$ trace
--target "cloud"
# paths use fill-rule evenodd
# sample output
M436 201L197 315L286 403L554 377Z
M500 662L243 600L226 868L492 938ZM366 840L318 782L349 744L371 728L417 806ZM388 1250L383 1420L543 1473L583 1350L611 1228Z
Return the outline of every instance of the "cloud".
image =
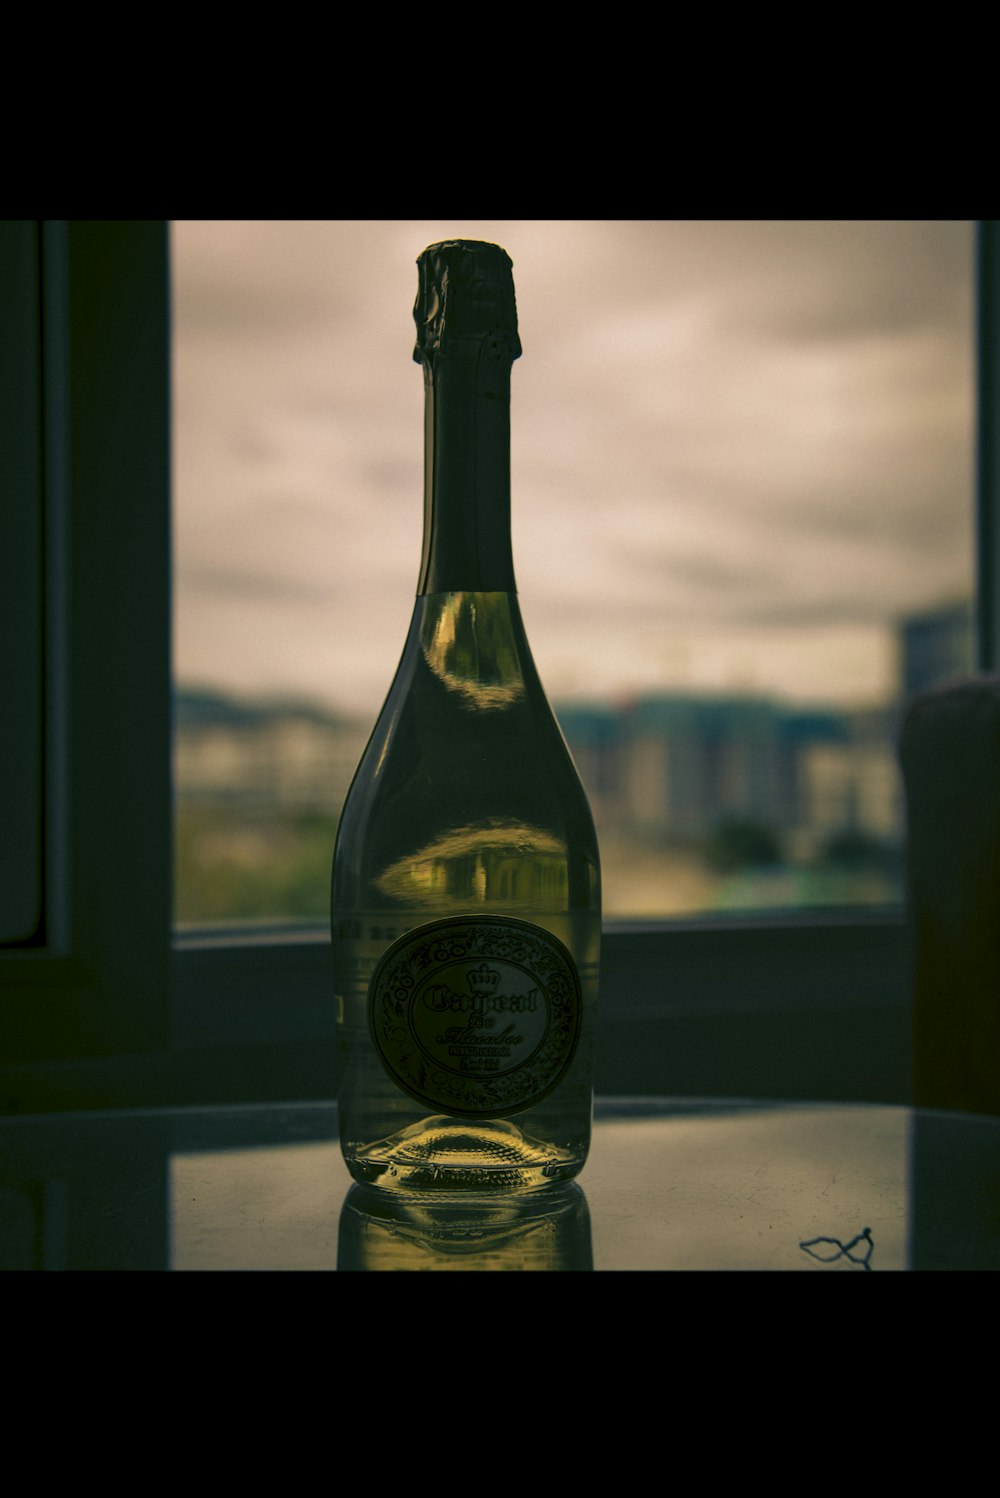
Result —
M786 632L786 680L810 667L794 636L824 637L824 674L838 692L873 681L869 642L905 611L972 588L971 232L967 223L352 221L330 223L179 224L175 230L178 672L214 659L218 673L280 675L283 649L296 684L332 701L340 688L330 660L349 639L351 661L368 661L380 694L401 642L396 611L406 612L416 576L422 521L422 379L412 360L415 256L429 241L458 234L503 242L514 259L524 357L515 366L513 385L513 510L516 572L531 611L534 648L580 682L599 656L601 681L630 682L649 631L729 631L745 656ZM243 647L254 605L267 612L269 643ZM306 647L309 630L324 632L328 653ZM846 655L832 667L833 639Z

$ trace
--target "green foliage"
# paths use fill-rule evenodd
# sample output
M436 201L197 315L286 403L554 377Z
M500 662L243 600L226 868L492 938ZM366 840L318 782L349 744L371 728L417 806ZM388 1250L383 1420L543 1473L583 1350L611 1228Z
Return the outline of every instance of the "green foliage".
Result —
M837 867L853 869L878 869L892 860L881 842L871 835L859 830L843 830L832 835L825 844L821 852L821 862Z
M784 867L778 838L768 826L750 819L733 818L720 822L705 842L661 836L632 837L607 863L608 888L624 867L642 869L644 910L741 909L776 903L791 906L895 902L901 897L899 859L865 834L843 832L830 839L815 867L795 870ZM328 921L329 888L336 819L317 812L235 802L180 803L175 830L175 920L182 925L235 921ZM774 884L784 868L787 880Z
M767 825L749 818L732 818L723 819L716 826L704 845L704 858L709 867L720 872L731 872L741 868L773 866L780 863L782 856L777 836Z
M311 811L215 804L179 806L175 824L175 922L184 924L237 920L328 920L330 877L336 820Z

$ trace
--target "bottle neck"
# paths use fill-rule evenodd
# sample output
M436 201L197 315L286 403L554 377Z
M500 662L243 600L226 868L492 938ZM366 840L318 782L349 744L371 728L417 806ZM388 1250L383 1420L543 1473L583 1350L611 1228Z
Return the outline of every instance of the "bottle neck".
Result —
M417 595L448 592L515 592L510 529L510 380L512 356L509 347L489 336L456 338L423 362L425 383L425 497L423 551Z

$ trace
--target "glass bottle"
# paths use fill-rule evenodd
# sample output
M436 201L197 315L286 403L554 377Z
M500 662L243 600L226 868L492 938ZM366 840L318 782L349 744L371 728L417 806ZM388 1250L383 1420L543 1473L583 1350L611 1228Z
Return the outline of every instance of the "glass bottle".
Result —
M510 259L498 245L456 240L430 246L419 258L415 359L425 367L425 502L423 551L415 608L399 667L346 799L337 835L332 880L332 927L339 1040L341 1145L354 1178L385 1188L484 1190L536 1187L575 1176L585 1161L590 1139L592 1054L600 933L600 877L596 834L584 791L536 673L518 609L510 536L510 371L520 351Z

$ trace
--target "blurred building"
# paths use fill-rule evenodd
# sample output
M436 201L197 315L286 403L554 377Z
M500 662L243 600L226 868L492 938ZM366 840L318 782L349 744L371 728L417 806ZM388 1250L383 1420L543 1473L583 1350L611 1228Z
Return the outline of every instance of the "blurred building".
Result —
M889 847L899 844L904 830L904 803L896 749L896 713L893 705L860 711L807 715L805 726L792 717L789 723L797 741L796 764L797 794L794 833L798 854L810 857L839 834L858 834Z
M777 833L793 856L811 858L833 835L850 832L892 845L901 838L903 813L895 751L895 715L890 707L866 712L794 709L764 698L655 693L619 709L561 706L558 714L602 831L666 838L701 838L726 821L752 821Z
M895 753L895 712L891 707L867 712L793 709L765 698L660 693L647 695L627 704L561 704L556 712L586 789L600 831L640 839L698 841L725 822L750 821L774 831L791 857L811 859L836 833L859 833L890 845L900 840L902 807ZM175 699L174 771L178 800L184 804L239 804L339 813L371 725L334 715L310 704L236 700L208 692L179 691Z
M174 781L180 801L237 802L339 813L366 741L370 725L329 714L310 704L239 701L213 693L182 690L175 695L174 728Z
M971 603L967 600L952 603L904 618L898 625L900 656L900 686L904 700L948 679L963 676L972 671L974 662L973 611Z
M696 833L727 817L743 817L767 823L782 822L788 797L779 715L769 701L660 695L639 700L628 715L622 766L625 821L636 829Z
M586 790L593 814L598 825L611 825L620 819L621 744L622 726L621 714L613 705L606 703L573 703L560 705L557 709L557 717Z

